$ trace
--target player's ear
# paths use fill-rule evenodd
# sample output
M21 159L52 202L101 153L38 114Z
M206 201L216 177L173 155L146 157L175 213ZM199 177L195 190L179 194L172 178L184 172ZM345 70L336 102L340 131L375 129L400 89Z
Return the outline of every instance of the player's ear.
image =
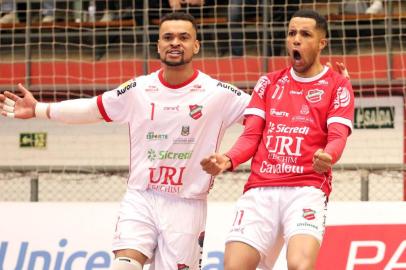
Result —
M321 51L326 47L328 43L328 39L324 37L323 36L320 40L320 51Z
M193 49L194 54L198 54L200 50L200 42L197 40L196 39L194 46L194 51Z

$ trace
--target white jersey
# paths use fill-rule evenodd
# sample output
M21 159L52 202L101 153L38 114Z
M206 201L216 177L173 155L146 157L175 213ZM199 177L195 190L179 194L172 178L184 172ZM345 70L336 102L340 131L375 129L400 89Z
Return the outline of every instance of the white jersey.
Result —
M130 174L128 184L129 189L144 190L148 189L184 198L205 199L211 187L213 178L202 170L200 164L201 159L211 154L217 150L226 128L238 121L242 120L244 110L250 100L250 96L230 85L216 80L197 70L189 80L181 85L173 86L167 84L162 77L163 70L147 75L138 77L125 83L113 90L109 91L98 97L97 102L99 109L105 120L129 124L131 152Z

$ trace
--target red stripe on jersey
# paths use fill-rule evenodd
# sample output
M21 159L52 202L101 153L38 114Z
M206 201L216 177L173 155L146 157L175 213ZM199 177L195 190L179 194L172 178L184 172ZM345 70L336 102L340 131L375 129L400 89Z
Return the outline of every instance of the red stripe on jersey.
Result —
M197 78L198 74L198 70L195 69L193 75L188 79L184 82L180 84L174 85L172 85L165 81L164 77L163 76L163 69L161 69L158 74L158 77L161 83L165 86L172 89L177 89L183 87L187 85Z
M102 99L102 95L98 95L100 96L97 96L97 105L100 112L102 116L106 122L112 122L112 121L107 114L104 107Z

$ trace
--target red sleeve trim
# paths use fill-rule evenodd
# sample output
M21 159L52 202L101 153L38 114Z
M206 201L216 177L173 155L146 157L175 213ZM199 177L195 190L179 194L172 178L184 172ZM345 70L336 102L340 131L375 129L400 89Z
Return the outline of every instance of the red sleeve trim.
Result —
M97 96L97 104L99 111L101 114L103 118L106 122L112 122L112 121L107 114L104 107L102 99L102 95L98 95L100 96Z

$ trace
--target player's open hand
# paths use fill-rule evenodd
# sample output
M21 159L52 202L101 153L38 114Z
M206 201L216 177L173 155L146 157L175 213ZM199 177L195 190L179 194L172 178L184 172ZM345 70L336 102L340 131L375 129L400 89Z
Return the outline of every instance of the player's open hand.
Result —
M4 116L14 118L27 119L35 117L35 107L37 100L33 96L30 91L25 88L22 84L18 84L18 88L21 93L21 97L10 92L6 91L2 94L0 94L0 114Z
M231 166L231 162L229 158L223 154L217 154L217 153L203 159L200 163L202 167L202 169L212 176L215 176L230 168Z
M321 149L320 149L316 151L313 156L313 168L316 172L320 173L324 173L328 171L332 166L332 156Z
M350 78L349 73L345 65L343 64L345 63L339 62L335 62L336 66L335 66L338 73L339 73L349 80ZM329 62L328 62L325 64L331 68L333 68L331 63Z

